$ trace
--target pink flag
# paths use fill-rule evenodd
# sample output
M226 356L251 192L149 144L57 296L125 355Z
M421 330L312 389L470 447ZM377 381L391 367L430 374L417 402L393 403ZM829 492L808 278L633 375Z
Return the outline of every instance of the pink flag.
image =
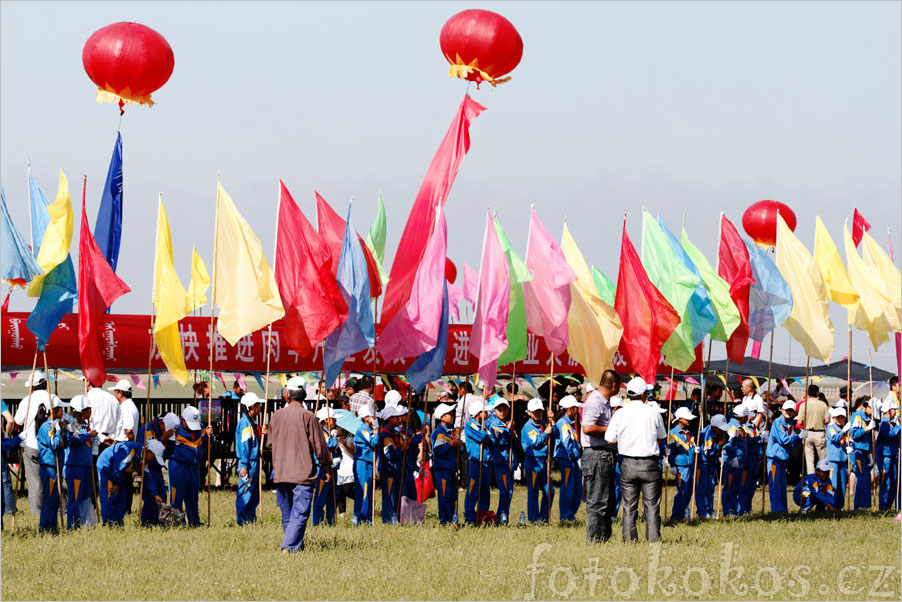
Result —
M139 376L134 373L130 373L129 376L132 381L136 387L136 388L141 389L146 389L146 387Z
M463 298L471 303L475 307L477 303L477 299L479 283L479 274L474 270L465 262L464 263Z
M386 363L401 358L418 356L436 347L440 328L444 293L447 235L445 218L441 206L437 206L435 218L436 222L416 272L409 298L386 326L378 340L379 351Z
M759 359L761 350L761 342L759 341L753 340L753 343L751 353L751 357L755 359Z
M14 382L16 378L19 373L17 372L10 372L10 376L11 382Z
M686 378L685 376L685 382L695 385L699 385L698 381L692 377L687 376Z
M470 341L470 352L479 359L479 375L487 389L491 390L495 385L497 374L497 361L508 345L506 331L509 312L510 290L510 277L506 254L498 238L491 214L487 213L487 218L480 272L480 280L475 314Z
M552 353L558 355L564 353L569 343L568 323L567 319L571 300L570 283L577 280L577 276L567 263L559 245L532 209L525 264L533 276L533 280L523 283L525 307L528 327L535 335L544 337L546 345Z
M455 321L460 321L460 316L459 305L460 301L464 300L464 294L463 289L449 282L447 285L448 287L449 303L449 309L450 315Z
M234 376L241 389L246 392L248 388L245 380L242 373L235 372Z

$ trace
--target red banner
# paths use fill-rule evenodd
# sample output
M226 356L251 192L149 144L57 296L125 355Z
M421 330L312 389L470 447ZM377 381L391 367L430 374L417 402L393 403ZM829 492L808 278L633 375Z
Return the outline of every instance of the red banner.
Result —
M187 369L209 370L212 346L214 371L252 373L266 372L266 350L271 341L271 371L275 373L318 372L323 370L322 346L318 346L312 355L302 357L282 345L283 321L273 323L271 334L266 328L241 339L235 346L231 346L217 333L210 337L211 319L199 317L187 317L178 324ZM142 372L146 370L151 336L151 317L146 315L107 315L100 317L101 352L105 367L112 371ZM37 339L26 329L27 312L15 312L2 315L2 370L31 367L34 357ZM67 314L50 338L46 349L49 366L80 369L77 333L77 314ZM464 374L477 372L477 359L469 354L470 325L450 324L444 374ZM551 371L552 355L541 338L529 332L526 358L515 365L518 374L547 374ZM374 370L374 350L370 349L347 357L343 370L357 372L370 372ZM583 367L565 355L553 357L554 373L584 374ZM414 359L396 360L385 365L379 356L375 368L378 373L404 373ZM619 350L614 357L614 368L621 373L633 372ZM165 366L154 346L152 365L154 371L166 371ZM700 372L700 353L697 348L697 360L687 372ZM659 366L661 374L669 373L662 356ZM498 368L503 372L511 372L512 365Z

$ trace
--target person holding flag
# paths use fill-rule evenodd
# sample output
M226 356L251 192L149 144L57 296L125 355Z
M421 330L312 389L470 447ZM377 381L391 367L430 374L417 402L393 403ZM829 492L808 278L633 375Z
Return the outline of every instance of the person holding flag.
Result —
M670 452L668 457L671 473L676 479L677 491L674 497L671 519L679 521L689 519L689 504L691 500L693 484L692 471L695 461L696 447L694 438L690 430L690 422L696 418L686 407L679 407L674 414L677 425L672 428L668 435L668 441Z
M767 462L768 482L771 513L788 513L786 482L786 462L789 458L791 448L799 444L801 440L794 430L796 411L796 404L791 400L786 400L782 406L782 415L775 419L771 426L767 447Z
M543 400L537 397L528 402L527 409L529 419L522 429L520 439L524 454L524 472L527 485L527 519L532 523L548 523L550 506L553 495L553 491L547 479L548 445L549 437L553 437L553 428L551 424L544 421L545 405ZM539 499L540 492L543 494L540 506Z
M240 401L241 417L236 428L235 446L237 459L237 471L239 479L236 495L236 507L237 523L241 525L256 522L256 511L259 501L260 458L259 454L261 437L266 435L268 428L258 426L257 418L263 410L264 400L260 399L255 393L250 392L243 395Z
M509 417L510 411L509 402L497 394L490 399L490 407L493 413L486 421L485 426L490 433L494 441L488 455L488 462L491 467L491 474L499 493L498 509L497 513L499 524L508 525L511 500L513 492L512 467L514 466L510 458L512 432L511 428L513 423Z
M577 401L573 395L567 395L560 400L559 405L564 413L554 427L555 444L554 449L554 457L561 474L559 505L560 518L561 522L575 521L575 516L582 500L582 474L579 463L581 456L581 447L574 422L583 404Z
M455 436L454 427L456 404L441 403L436 407L434 414L440 421L433 431L431 439L433 456L432 469L434 482L436 486L438 509L438 516L440 524L446 524L453 521L454 507L457 490L456 468L458 450L464 442Z

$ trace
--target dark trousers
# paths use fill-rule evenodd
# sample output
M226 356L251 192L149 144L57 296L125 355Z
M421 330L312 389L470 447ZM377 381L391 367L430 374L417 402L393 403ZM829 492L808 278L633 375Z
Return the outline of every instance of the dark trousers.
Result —
M638 539L636 525L638 510L638 498L641 490L644 504L646 524L646 539L650 543L660 540L660 506L662 486L662 477L657 457L639 458L623 457L621 469L621 481L623 504L623 539L625 543Z
M586 509L587 515L586 524L587 540L592 541L606 541L610 539L612 532L612 518L614 513L615 457L612 451L600 449L584 448L582 459L583 478L586 486Z

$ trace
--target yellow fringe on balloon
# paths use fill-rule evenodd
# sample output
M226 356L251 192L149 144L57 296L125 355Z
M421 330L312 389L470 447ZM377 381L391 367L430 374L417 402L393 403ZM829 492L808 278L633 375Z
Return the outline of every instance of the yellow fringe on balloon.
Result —
M494 78L478 67L478 58L475 58L470 64L465 63L457 53L454 61L448 55L444 55L451 65L448 72L449 77L454 77L462 79L466 79L474 72L478 73L481 78L493 86L510 81L511 77L498 78Z
M111 90L98 87L95 99L97 103L109 103L107 102L117 103L122 102L127 105L144 104L151 107L155 104L151 99L151 95L143 96L131 95L129 88L124 89L119 94Z

